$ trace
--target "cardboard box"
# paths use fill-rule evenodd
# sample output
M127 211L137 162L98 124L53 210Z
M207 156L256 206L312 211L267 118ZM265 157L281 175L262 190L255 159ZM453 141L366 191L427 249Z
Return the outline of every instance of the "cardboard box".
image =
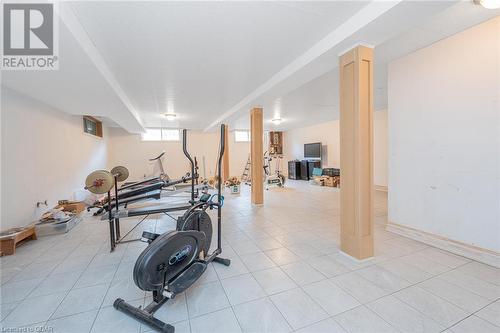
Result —
M325 186L329 187L333 187L333 177L327 177L325 180Z
M335 176L333 177L328 177L325 181L325 186L332 187L339 187L340 183L340 178L339 176Z
M312 180L312 182L314 185L325 186L325 182L328 177L322 176L314 176Z
M84 202L70 202L65 204L59 205L56 206L55 209L61 209L66 212L70 212L75 214L77 215L84 211L86 208L86 206Z

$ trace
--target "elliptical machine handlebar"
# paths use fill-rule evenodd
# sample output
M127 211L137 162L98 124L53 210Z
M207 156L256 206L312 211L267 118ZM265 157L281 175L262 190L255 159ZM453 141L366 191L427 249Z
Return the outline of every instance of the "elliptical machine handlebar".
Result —
M182 133L183 135L183 150L184 154L189 161L191 166L191 176L192 174L191 181L191 204L194 205L195 199L194 191L195 183L195 172L195 164L187 149L187 129L183 129Z
M217 211L217 224L218 226L217 231L218 235L217 239L218 243L217 252L220 253L222 252L221 235L221 230L222 208L222 195L221 191L222 177L221 172L222 174L222 164L223 156L225 152L225 147L226 143L225 140L226 136L225 134L226 128L226 124L221 124L220 131L220 150L218 160L218 173L217 177L218 177L217 191L218 197L217 201L219 205Z
M165 155L165 151L162 151L162 153L156 157L154 158L149 159L149 161L152 161L150 162L158 160L164 156Z

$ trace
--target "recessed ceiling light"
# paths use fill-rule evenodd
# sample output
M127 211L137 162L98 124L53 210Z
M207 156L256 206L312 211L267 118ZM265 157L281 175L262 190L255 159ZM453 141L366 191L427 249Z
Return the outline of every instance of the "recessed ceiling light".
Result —
M280 118L276 118L272 119L272 121L275 125L279 125L282 121L282 119Z
M483 6L484 8L491 9L496 9L500 8L500 0L474 0L474 2L475 4Z
M166 113L164 114L167 120L170 121L175 120L176 118L176 114L174 113Z

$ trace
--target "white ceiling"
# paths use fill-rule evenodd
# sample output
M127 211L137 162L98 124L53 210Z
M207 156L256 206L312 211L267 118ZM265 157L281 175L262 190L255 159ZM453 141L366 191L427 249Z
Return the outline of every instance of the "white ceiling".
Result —
M254 105L263 105L267 121L277 114L285 120L279 128L286 129L336 119L338 114L338 53L358 42L365 42L375 46L376 109L386 107L386 64L391 60L498 14L467 2L442 1L368 2L357 1L241 2L170 2L152 1L134 2L120 1L98 2L75 1L61 3L60 48L60 71L18 72L2 72L2 84L72 114L87 114L104 117L131 132L138 132L149 126L181 127L210 130L217 122L228 122L232 128L248 126L248 109ZM176 121L168 122L163 115L167 112L176 112Z
M224 111L235 104L256 86L293 59L364 6L367 2L346 2L302 3L272 2L264 4L255 2L148 2L106 3L72 3L74 12L136 108L141 111L141 118L145 126L167 125L164 112L176 112L181 125L190 128L202 128Z
M370 40L375 47L374 90L374 110L382 110L387 108L387 66L390 61L400 57L494 17L500 15L500 10L487 10L479 6L474 5L467 1L453 2L415 2L404 2L405 8L401 6L392 13L388 13L378 21L373 22L358 32L354 38L360 40ZM339 119L339 93L337 60L339 52L335 53L331 52L321 57L329 60L319 61L293 75L299 78L295 81L293 76L280 85L269 90L264 94L253 100L251 104L263 106L265 122L268 129L277 129L284 130L316 124L326 121ZM234 128L249 128L248 105L229 117ZM277 126L270 121L274 118L280 118L284 121ZM382 31L397 23L398 29ZM408 20L401 23L398 18ZM409 17L402 13L412 13ZM391 25L390 18L395 20ZM309 67L315 67L314 71ZM430 5L434 6L431 11Z
M56 108L71 114L103 116L113 119L122 127L132 132L141 131L142 127L137 120L107 83L101 73L96 67L90 58L86 56L81 46L67 29L60 28L60 37L59 71L2 71L2 88L6 86L39 100Z

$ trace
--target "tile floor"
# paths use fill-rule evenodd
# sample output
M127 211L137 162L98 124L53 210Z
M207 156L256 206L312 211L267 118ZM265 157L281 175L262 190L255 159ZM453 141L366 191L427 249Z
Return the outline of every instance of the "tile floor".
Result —
M375 235L376 257L371 261L360 264L339 253L339 193L337 189L316 187L303 182L288 181L286 188L267 190L265 207L252 207L249 203L249 189L245 187L239 197L228 193L223 212L223 255L233 260L230 268L213 263L198 282L187 291L166 304L155 314L158 318L174 324L177 332L396 332L500 332L500 270L428 246L385 231L384 227L387 217L387 200L385 192L376 192ZM44 237L20 247L16 255L1 258L1 324L4 331L18 331L11 328L37 329L58 332L146 332L150 329L111 307L115 298L121 297L136 305L148 303L151 297L136 287L132 278L133 263L145 244L138 242L119 245L113 254L109 252L107 224L89 215L79 226L66 235ZM142 228L159 232L174 229L174 222L166 216L158 215L147 219ZM122 219L122 230L130 228L135 221Z

